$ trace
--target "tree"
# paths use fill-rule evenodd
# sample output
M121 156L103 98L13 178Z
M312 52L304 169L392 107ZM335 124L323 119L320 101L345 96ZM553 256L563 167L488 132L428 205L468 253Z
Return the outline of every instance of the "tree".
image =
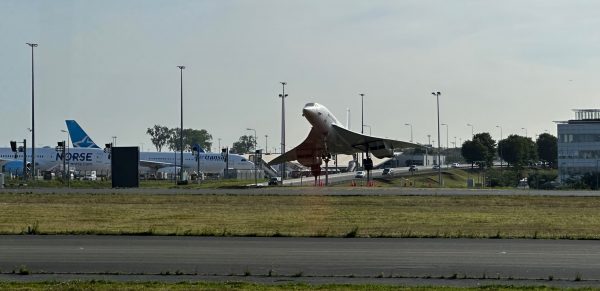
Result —
M498 149L502 159L508 162L510 166L522 167L532 162L537 160L537 151L534 142L529 138L524 137L516 135L510 135L509 137L499 142Z
M184 151L191 151L194 144L199 144L201 148L209 152L212 144L212 136L207 131L203 129L199 130L193 129L183 129L183 139ZM174 151L181 151L180 144L181 143L180 136L180 132L179 128L170 129L172 133L168 142L169 148Z
M184 129L184 143L186 146L185 151L191 151L194 144L198 144L205 151L209 153L212 145L212 135L208 133L205 129L198 130L192 129Z
M148 128L146 133L151 136L151 141L154 146L155 146L157 151L161 153L163 146L164 146L168 143L171 137L172 133L172 132L168 127L159 125L154 125L154 127L152 128Z
M540 135L536 141L537 152L540 160L548 163L550 167L554 168L557 164L557 138L551 134L545 133Z
M491 167L493 166L493 162L496 152L496 141L492 139L491 135L489 133L485 132L484 133L480 133L476 134L473 138L473 141L478 142L486 148L486 152L481 160L481 161L485 161L487 167Z
M485 161L486 157L488 153L488 149L478 140L468 140L463 143L461 149L461 153L464 158L466 162L470 163L472 167L475 162L481 161Z
M237 142L234 142L232 148L229 150L233 153L241 154L246 153L251 153L255 148L255 141L254 136L250 135L242 135Z

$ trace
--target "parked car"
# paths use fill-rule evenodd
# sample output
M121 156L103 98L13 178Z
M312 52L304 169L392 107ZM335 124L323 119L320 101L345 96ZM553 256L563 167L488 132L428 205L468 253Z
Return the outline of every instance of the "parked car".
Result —
M460 166L460 164L458 163L452 163L451 166L453 168L459 168Z
M393 170L389 168L384 168L383 172L382 173L383 176L391 176L393 174Z
M355 178L365 178L365 172L363 171L358 171L357 173L356 171Z
M269 186L274 185L280 185L281 183L281 177L271 177L268 183Z
M434 170L436 170L440 168L439 165L433 165L432 168Z
M417 169L416 165L412 165L409 167L409 171L412 172L418 171L418 167Z

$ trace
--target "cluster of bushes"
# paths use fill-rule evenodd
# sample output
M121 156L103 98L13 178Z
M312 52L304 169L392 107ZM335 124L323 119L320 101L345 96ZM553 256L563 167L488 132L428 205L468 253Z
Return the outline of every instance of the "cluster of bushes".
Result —
M524 181L523 177L527 179L526 185L533 189L554 189L557 185L556 180L558 176L557 171L553 169L539 170L517 170L513 168L508 169L486 169L486 179L488 187L513 187L522 186L519 181Z

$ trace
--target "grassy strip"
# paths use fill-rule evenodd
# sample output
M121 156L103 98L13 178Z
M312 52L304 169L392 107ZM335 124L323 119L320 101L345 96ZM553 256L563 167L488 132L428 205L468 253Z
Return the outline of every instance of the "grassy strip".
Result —
M95 281L70 281L66 282L17 283L5 282L0 282L0 289L5 290L109 290L223 290L266 290L270 291L285 290L375 290L383 291L390 290L417 290L421 291L438 290L450 291L457 290L562 290L558 288L543 286L494 286L468 287L445 287L437 286L411 287L405 286L373 285L326 284L326 285L294 284L271 285L251 283L235 282L216 283L206 282L192 282L170 283L148 282L144 283L138 282L117 282ZM595 290L591 288L572 289L573 290Z
M375 237L428 237L600 239L600 211L600 197L467 196L352 196L348 197L332 196L297 196L193 195L133 195L111 194L103 195L81 194L0 194L0 234L105 234L172 235L249 236Z
M196 183L196 181L192 181L187 185L179 186L175 184L175 181L167 180L140 180L140 188L149 188L168 189L172 188L181 189L229 188L242 187L256 183L254 179L248 180L239 180L229 179L227 180L205 180L200 183ZM8 188L24 188L18 184L26 184L30 188L62 188L67 186L67 183L59 179L49 180L23 181L16 179L6 179L5 182ZM92 189L103 189L112 187L111 181L98 179L97 181L92 181L74 180L70 181L71 188ZM267 181L264 179L258 179L259 184Z

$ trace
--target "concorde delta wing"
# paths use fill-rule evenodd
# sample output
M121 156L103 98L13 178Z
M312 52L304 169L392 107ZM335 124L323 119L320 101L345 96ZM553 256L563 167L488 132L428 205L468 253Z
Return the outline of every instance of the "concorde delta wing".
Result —
M285 162L292 161L296 160L303 165L309 167L315 164L320 164L321 162L320 158L325 152L324 139L320 133L313 127L310 132L307 138L299 145L293 149L285 153L274 159L267 164L271 165L280 164Z
M332 127L334 134L338 137L336 145L332 145L329 147L340 152L347 151L342 149L342 142L354 152L366 152L368 146L368 152L371 153L378 158L392 157L394 151L400 150L402 149L420 147L420 145L401 141L366 135L354 132L333 123Z

